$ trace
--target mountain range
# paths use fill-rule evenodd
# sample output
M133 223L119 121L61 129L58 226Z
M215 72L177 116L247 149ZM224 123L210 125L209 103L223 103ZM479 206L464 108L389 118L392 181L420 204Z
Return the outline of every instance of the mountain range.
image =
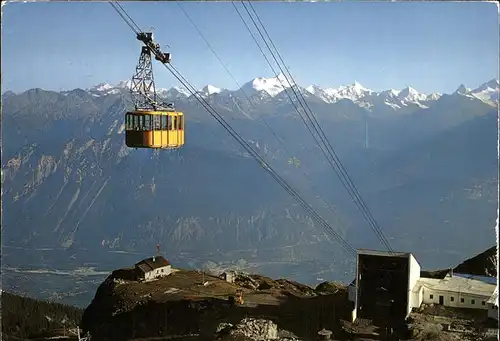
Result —
M210 116L196 101L179 88L157 90L161 96L167 96L186 116L186 146L174 151L133 150L124 145L123 115L132 106L125 81L115 86L101 84L96 87L57 92L34 88L21 93L5 92L2 96L2 119L3 251L4 287L46 298L56 296L68 303L86 305L99 282L95 277L154 253L157 243L173 264L189 268L200 268L208 266L237 267L275 277L290 277L309 284L319 279L352 280L353 261L296 203ZM410 88L399 91L371 92L357 83L334 90L315 87L302 88L308 102L367 205L394 249L414 252L424 268L442 268L460 261L464 254L476 253L490 245L493 239L498 197L497 127L498 81L494 79L473 91L462 86L452 94L420 94ZM382 246L359 213L295 111L277 79L256 78L235 92L207 86L201 90L213 106L353 247L381 248Z
M378 92L366 88L356 81L353 84L336 88L324 88L314 85L303 87L290 83L281 72L276 77L266 78L262 77L256 78L246 83L239 89L233 91L208 84L197 92L203 97L216 96L239 97L246 96L253 97L257 96L262 101L270 101L277 96L286 96L285 88L298 87L306 97L313 98L328 103L335 103L347 99L369 110L375 107L386 106L396 110L415 105L421 108L427 108L429 104L438 100L443 95L439 93L423 94L409 86L401 90L390 89ZM492 105L498 100L499 83L497 79L493 79L474 89L466 88L462 83L455 92L471 98L478 99ZM122 81L115 85L104 83L99 84L87 90L94 96L103 96L117 93L125 89L130 89L131 81ZM192 97L191 93L186 89L181 87L173 87L171 88L157 88L158 94L170 99L182 99Z

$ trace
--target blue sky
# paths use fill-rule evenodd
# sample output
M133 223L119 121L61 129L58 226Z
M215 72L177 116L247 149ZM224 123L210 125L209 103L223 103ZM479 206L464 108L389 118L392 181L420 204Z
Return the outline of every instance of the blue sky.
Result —
M399 89L409 85L422 92L453 92L461 82L473 88L498 76L498 53L499 35L497 6L493 3L465 2L434 3L430 2L390 3L373 2L311 3L270 2L253 4L297 82L302 85L337 86L358 82L376 91L391 88ZM101 82L117 83L121 80L130 79L138 59L140 45L131 31L107 2L75 3L63 2L41 3L11 3L3 7L2 57L3 89L17 92L36 87L54 90L86 88ZM154 26L155 38L164 46L169 45L174 64L198 89L207 84L232 89L237 87L175 2L154 2L140 3L122 2L123 6L144 31ZM256 77L269 77L273 75L230 2L205 3L195 2L182 5L229 68L240 85ZM160 64L155 65L155 75L158 87L168 87L179 84Z

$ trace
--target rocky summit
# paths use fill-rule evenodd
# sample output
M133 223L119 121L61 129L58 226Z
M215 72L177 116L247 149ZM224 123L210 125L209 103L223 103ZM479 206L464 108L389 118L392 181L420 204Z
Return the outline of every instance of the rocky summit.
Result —
M274 280L265 276L237 273L231 283L221 277L188 270L174 270L171 275L152 281L140 283L135 281L118 278L116 272L108 277L98 289L92 302L85 311L82 322L84 330L90 332L93 339L106 340L117 340L174 335L193 335L225 338L238 335L260 340L275 339L281 337L285 339L293 339L327 325L340 332L341 327L334 317L347 315L349 308L346 286L333 283L320 285L315 289L308 286L284 279ZM232 299L240 290L242 294L243 302L236 302ZM267 322L251 319L241 320L250 317L266 317L271 320ZM275 323L288 332L278 333Z
M114 270L99 287L92 302L85 311L82 320L83 330L91 334L93 339L117 341L158 337L204 340L253 340L257 341L272 340L311 340L319 337L318 332L322 330L324 334L332 333L332 339L344 340L365 335L365 340L375 340L380 333L380 326L359 318L355 323L349 322L353 306L348 297L348 286L335 282L323 282L314 287L285 279L273 279L262 275L233 271L218 273L173 268L168 275L145 281L136 280L133 268ZM478 340L477 336L490 333L492 321L487 320L487 310L457 309L447 307L422 305L419 309L414 309L407 323L408 333L406 340L423 340L434 335L434 340L453 340L459 334L462 340ZM496 260L497 247L492 247L486 251L460 264L454 270L470 263L468 272L485 276ZM422 271L422 277L442 277L446 270ZM443 324L451 324L455 330L463 330L459 333L444 330Z

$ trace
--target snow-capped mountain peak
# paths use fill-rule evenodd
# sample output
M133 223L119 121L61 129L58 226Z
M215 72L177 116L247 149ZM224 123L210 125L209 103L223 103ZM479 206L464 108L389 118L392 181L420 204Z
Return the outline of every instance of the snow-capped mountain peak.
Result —
M410 102L414 102L425 101L427 96L425 94L421 94L416 90L413 88L409 86L407 86L407 87L399 92L398 97L400 99L404 101Z
M372 91L362 86L359 82L355 81L351 86L351 88L359 92L368 91Z
M90 91L103 92L104 92L113 88L113 86L107 83L101 83L99 84L98 84L89 89Z
M322 89L315 85L311 85L307 87L306 86L306 90L312 94L314 94L318 92L318 91Z
M431 93L426 96L426 101L435 101L439 99L442 95L443 94L437 93Z
M346 99L370 110L374 107L386 106L396 109L417 105L422 108L426 108L432 102L440 99L441 93L424 94L409 86L401 90L392 89L380 91L374 91L367 88L356 81L352 84L334 88L311 85L306 88L299 87L308 93L303 95L315 97L327 103L333 103ZM204 98L214 94L234 96L240 96L239 92L244 91L246 96L258 95L260 101L269 101L276 97L280 100L289 100L280 95L285 89L291 87L286 78L281 72L277 76L268 78L262 77L255 78L244 85L239 90L233 91L219 88L212 85L207 85L198 91ZM454 93L483 101L491 106L498 102L500 88L498 79L493 79L472 90L461 84ZM91 94L96 97L119 93L131 88L131 80L124 80L113 86L108 83L101 83L87 90ZM157 93L166 99L175 100L193 97L186 89L177 86L169 88L156 88Z
M499 98L500 87L498 79L492 79L492 80L483 84L475 89L470 91L471 95L484 101L491 102L498 102Z
M172 88L169 90L173 90L180 94L184 95L185 96L189 96L191 95L189 91L183 88L176 86Z
M213 94L217 94L221 92L222 91L221 89L216 87L212 85L206 85L200 90L199 91L202 95L206 95L208 96Z
M372 93L373 93L373 91L366 88L356 81L352 84L353 85L339 87L335 92L335 95L340 98L344 98L353 100L354 101L358 100L363 97Z
M378 95L385 98L395 98L399 96L400 91L393 89L388 89L390 90L385 90L379 93Z
M107 95L119 93L120 91L115 86L111 85L108 83L101 83L94 86L86 90L90 93L95 97L99 97L103 95Z
M173 100L185 98L191 95L186 89L179 87L176 86L169 89L163 88L157 89L157 94L161 96L170 100Z
M293 83L290 79L290 84L282 73L281 73L275 77L267 78L262 77L256 78L242 86L241 90L248 94L252 94L259 93L263 92L268 94L269 96L274 97L280 93L286 88L289 88L291 84L293 87Z
M130 89L132 85L132 81L130 80L121 80L116 86L115 84L115 88L126 89Z
M467 88L466 88L464 84L461 84L457 89L455 92L455 94L458 94L465 95L469 92L470 92L471 89Z

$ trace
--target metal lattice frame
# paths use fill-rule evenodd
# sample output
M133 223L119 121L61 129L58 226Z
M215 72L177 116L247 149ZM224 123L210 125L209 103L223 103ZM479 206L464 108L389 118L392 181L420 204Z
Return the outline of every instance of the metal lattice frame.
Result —
M132 78L131 91L132 99L136 110L156 110L157 106L157 97L153 74L151 52L150 48L143 45L139 61L136 67L136 71Z

